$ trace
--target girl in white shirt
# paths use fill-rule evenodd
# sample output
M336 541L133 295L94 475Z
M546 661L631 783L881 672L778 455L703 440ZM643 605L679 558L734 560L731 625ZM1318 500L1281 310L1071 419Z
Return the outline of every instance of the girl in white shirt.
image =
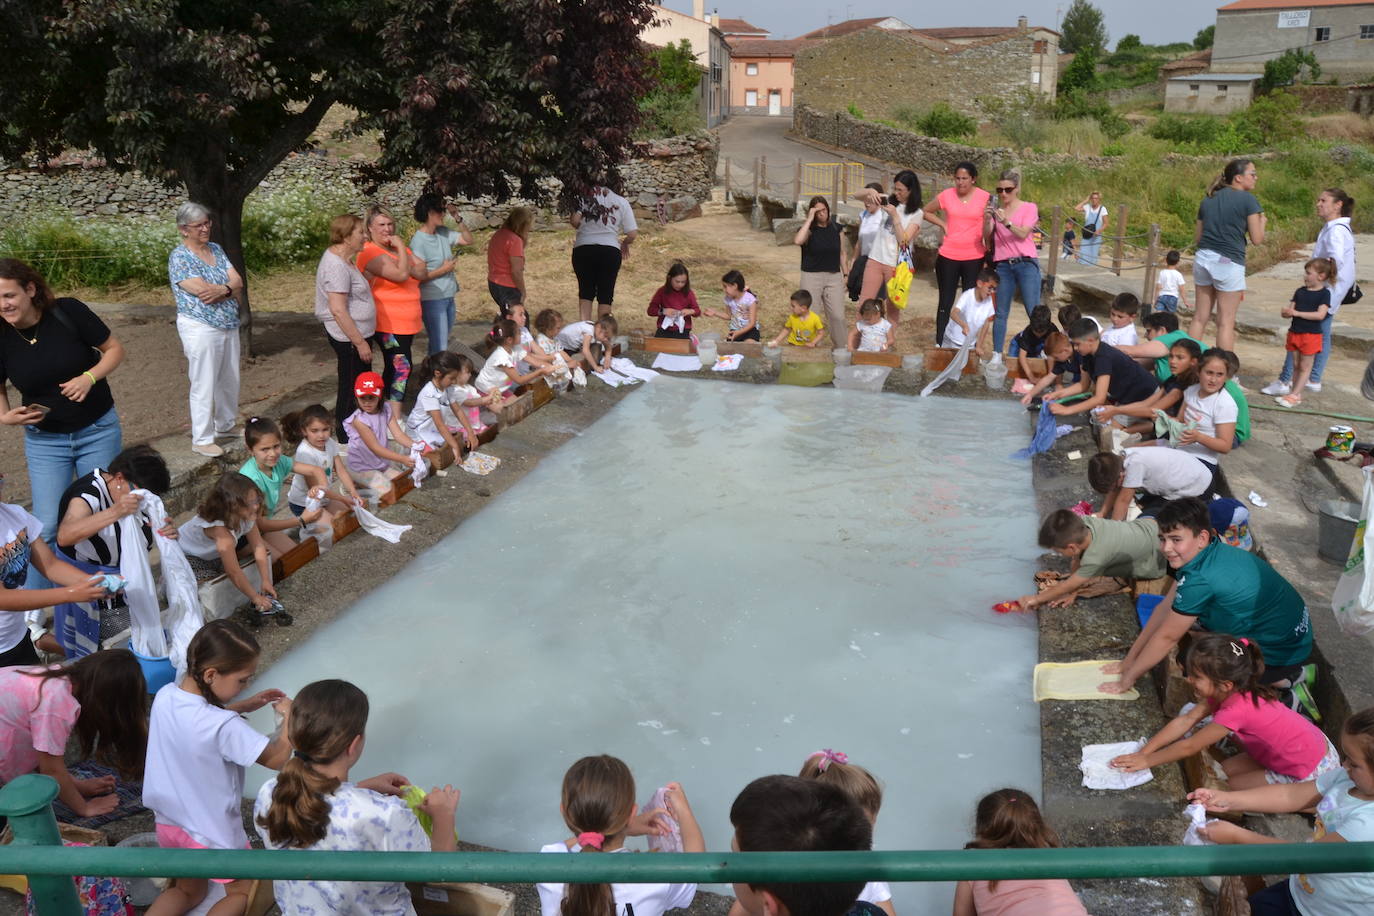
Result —
M178 542L198 580L202 581L224 573L261 614L273 614L276 595L271 578L271 566L266 545L258 525L262 504L261 493L253 482L238 472L228 472L223 475L198 507L194 516L178 528ZM253 556L261 582L260 588L255 588L240 566L240 557ZM277 614L278 622L283 625L290 622L289 615Z
M527 384L543 376L553 374L553 369L548 366L539 367L526 374L520 374L516 367L517 360L515 354L519 344L520 327L512 320L505 318L495 321L487 338L494 348L476 379L476 387L483 393L498 391L503 393L516 386Z
M637 812L634 779L627 766L618 758L604 755L579 759L567 772L563 780L561 810L566 824L574 835L564 841L542 847L543 853L625 853L624 842L627 837L668 834L671 829L663 818L674 818L680 830L683 852L705 852L704 838L679 783L669 783L665 790L666 807ZM632 916L662 916L665 910L690 906L695 894L696 884L540 884L538 888L543 916Z
M249 847L240 812L246 767L254 763L278 770L292 752L288 737L292 701L280 690L267 689L234 703L256 672L261 648L249 632L228 618L209 622L193 637L187 651L187 672L180 682L166 685L156 694L151 711L142 802L155 813L157 839L161 848L240 849ZM202 903L208 887L206 879L175 879L146 911L153 916L180 916ZM247 908L250 880L212 879L225 885L226 896L209 910L209 916L241 916ZM273 740L253 729L241 716L271 703L284 720L279 735Z
M426 358L419 368L420 375L428 380L420 392L407 420L407 433L411 438L422 440L435 447L447 445L452 449L455 461L460 461L463 453L462 447L454 437L454 432L462 428L468 449L475 449L478 444L476 432L472 426L466 407L487 404L487 399L465 397L465 390L455 393L454 389L467 384L472 374L472 363L467 358L449 351L441 351Z
M254 823L267 848L391 852L448 851L456 850L455 815L460 793L450 786L430 790L418 810L432 818L433 840L402 797L409 781L396 773L386 773L352 784L348 775L363 753L369 705L366 693L345 680L323 680L302 687L292 706L289 735L294 754L282 767L279 775L262 786L254 806ZM275 900L284 916L312 914L368 914L372 916L414 916L415 912L405 882L367 882L278 879L273 886Z
M286 415L280 422L287 445L295 445L294 462L296 466L305 465L320 467L329 486L328 490L311 489L302 474L293 475L288 496L289 509L299 518L309 509L322 507L321 515L314 524L321 531L330 531L334 517L362 503L337 441L334 437L335 421L332 413L322 405L316 404ZM340 489L345 498L335 494L335 487Z

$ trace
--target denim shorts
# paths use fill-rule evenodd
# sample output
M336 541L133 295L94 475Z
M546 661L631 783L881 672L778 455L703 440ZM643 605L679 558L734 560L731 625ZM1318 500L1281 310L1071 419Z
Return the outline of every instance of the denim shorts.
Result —
M1178 297L1170 295L1160 295L1155 304L1155 311L1159 311L1172 313L1176 313L1178 304Z
M1245 265L1235 262L1212 250L1204 249L1196 252L1194 262L1193 275L1196 287L1209 286L1223 292L1244 291L1246 287Z

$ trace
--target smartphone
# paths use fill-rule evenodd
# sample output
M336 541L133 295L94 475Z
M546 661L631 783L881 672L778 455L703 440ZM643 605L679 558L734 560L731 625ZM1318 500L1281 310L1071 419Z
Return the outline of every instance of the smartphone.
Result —
M26 405L26 409L37 411L44 415L48 414L51 409L48 405L34 403L36 404L32 404Z

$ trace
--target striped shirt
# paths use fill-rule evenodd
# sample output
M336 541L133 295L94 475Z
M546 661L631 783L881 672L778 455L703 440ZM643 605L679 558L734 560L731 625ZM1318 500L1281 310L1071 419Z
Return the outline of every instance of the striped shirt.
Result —
M121 535L118 523L106 526L91 536L69 547L57 546L65 557L101 566L116 567L120 566L121 548ZM72 501L79 499L85 501L93 515L113 507L113 501L101 471L98 467L89 474L78 479L69 486L62 496L59 506L59 519L64 518ZM145 549L151 549L154 542L151 526L144 522L142 527L146 541Z

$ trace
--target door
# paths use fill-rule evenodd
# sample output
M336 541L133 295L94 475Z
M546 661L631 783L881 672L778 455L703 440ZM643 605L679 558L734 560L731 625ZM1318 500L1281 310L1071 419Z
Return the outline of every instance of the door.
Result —
M781 90L769 90L768 103L768 114L771 116L777 116L781 115Z
M757 90L753 89L745 89L745 106L750 108L758 106Z

